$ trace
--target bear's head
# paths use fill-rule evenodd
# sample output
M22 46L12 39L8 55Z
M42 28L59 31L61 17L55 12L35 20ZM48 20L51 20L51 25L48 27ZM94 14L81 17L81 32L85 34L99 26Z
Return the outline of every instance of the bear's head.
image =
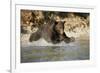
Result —
M57 43L61 42L64 38L64 25L65 21L55 21L55 25L53 26L52 37L51 36L52 43L56 44Z
M64 33L64 25L65 21L57 21L55 22L54 31L61 35Z

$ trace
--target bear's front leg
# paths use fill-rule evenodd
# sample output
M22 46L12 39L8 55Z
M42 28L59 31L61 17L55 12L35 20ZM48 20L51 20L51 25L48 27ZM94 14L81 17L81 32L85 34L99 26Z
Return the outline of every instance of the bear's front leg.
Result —
M75 38L73 37L69 37L64 34L63 33L64 41L64 42L68 43L76 41L75 40Z

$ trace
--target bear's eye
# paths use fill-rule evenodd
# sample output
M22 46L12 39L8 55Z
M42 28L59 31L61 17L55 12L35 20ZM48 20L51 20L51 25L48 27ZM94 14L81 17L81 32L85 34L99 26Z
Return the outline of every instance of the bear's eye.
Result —
M63 27L62 26L58 26L55 28L59 29L63 29Z

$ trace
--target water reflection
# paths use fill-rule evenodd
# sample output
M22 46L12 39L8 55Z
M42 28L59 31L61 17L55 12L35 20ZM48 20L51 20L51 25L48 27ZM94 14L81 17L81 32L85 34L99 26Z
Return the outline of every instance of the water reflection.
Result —
M76 60L85 60L89 59L89 40L81 40L79 41L78 39L77 41L69 44L66 44L66 46L34 46L30 45L28 46L21 46L21 61L22 63L31 62L40 62L55 61L61 61Z

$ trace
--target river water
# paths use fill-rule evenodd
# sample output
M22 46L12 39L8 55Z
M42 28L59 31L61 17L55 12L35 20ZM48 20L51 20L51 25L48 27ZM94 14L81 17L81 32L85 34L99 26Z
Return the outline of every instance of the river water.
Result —
M21 63L25 63L29 62L27 63L32 62L41 62L56 61L64 61L79 60L89 60L89 53L90 55L89 50L90 50L89 47L89 40L75 40L75 42L69 43L66 44L62 42L59 44L55 46L53 45L48 45L50 46L44 45L39 45L39 42L38 44L39 46L33 44L24 46L22 44L21 49ZM65 44L61 46L60 44Z

